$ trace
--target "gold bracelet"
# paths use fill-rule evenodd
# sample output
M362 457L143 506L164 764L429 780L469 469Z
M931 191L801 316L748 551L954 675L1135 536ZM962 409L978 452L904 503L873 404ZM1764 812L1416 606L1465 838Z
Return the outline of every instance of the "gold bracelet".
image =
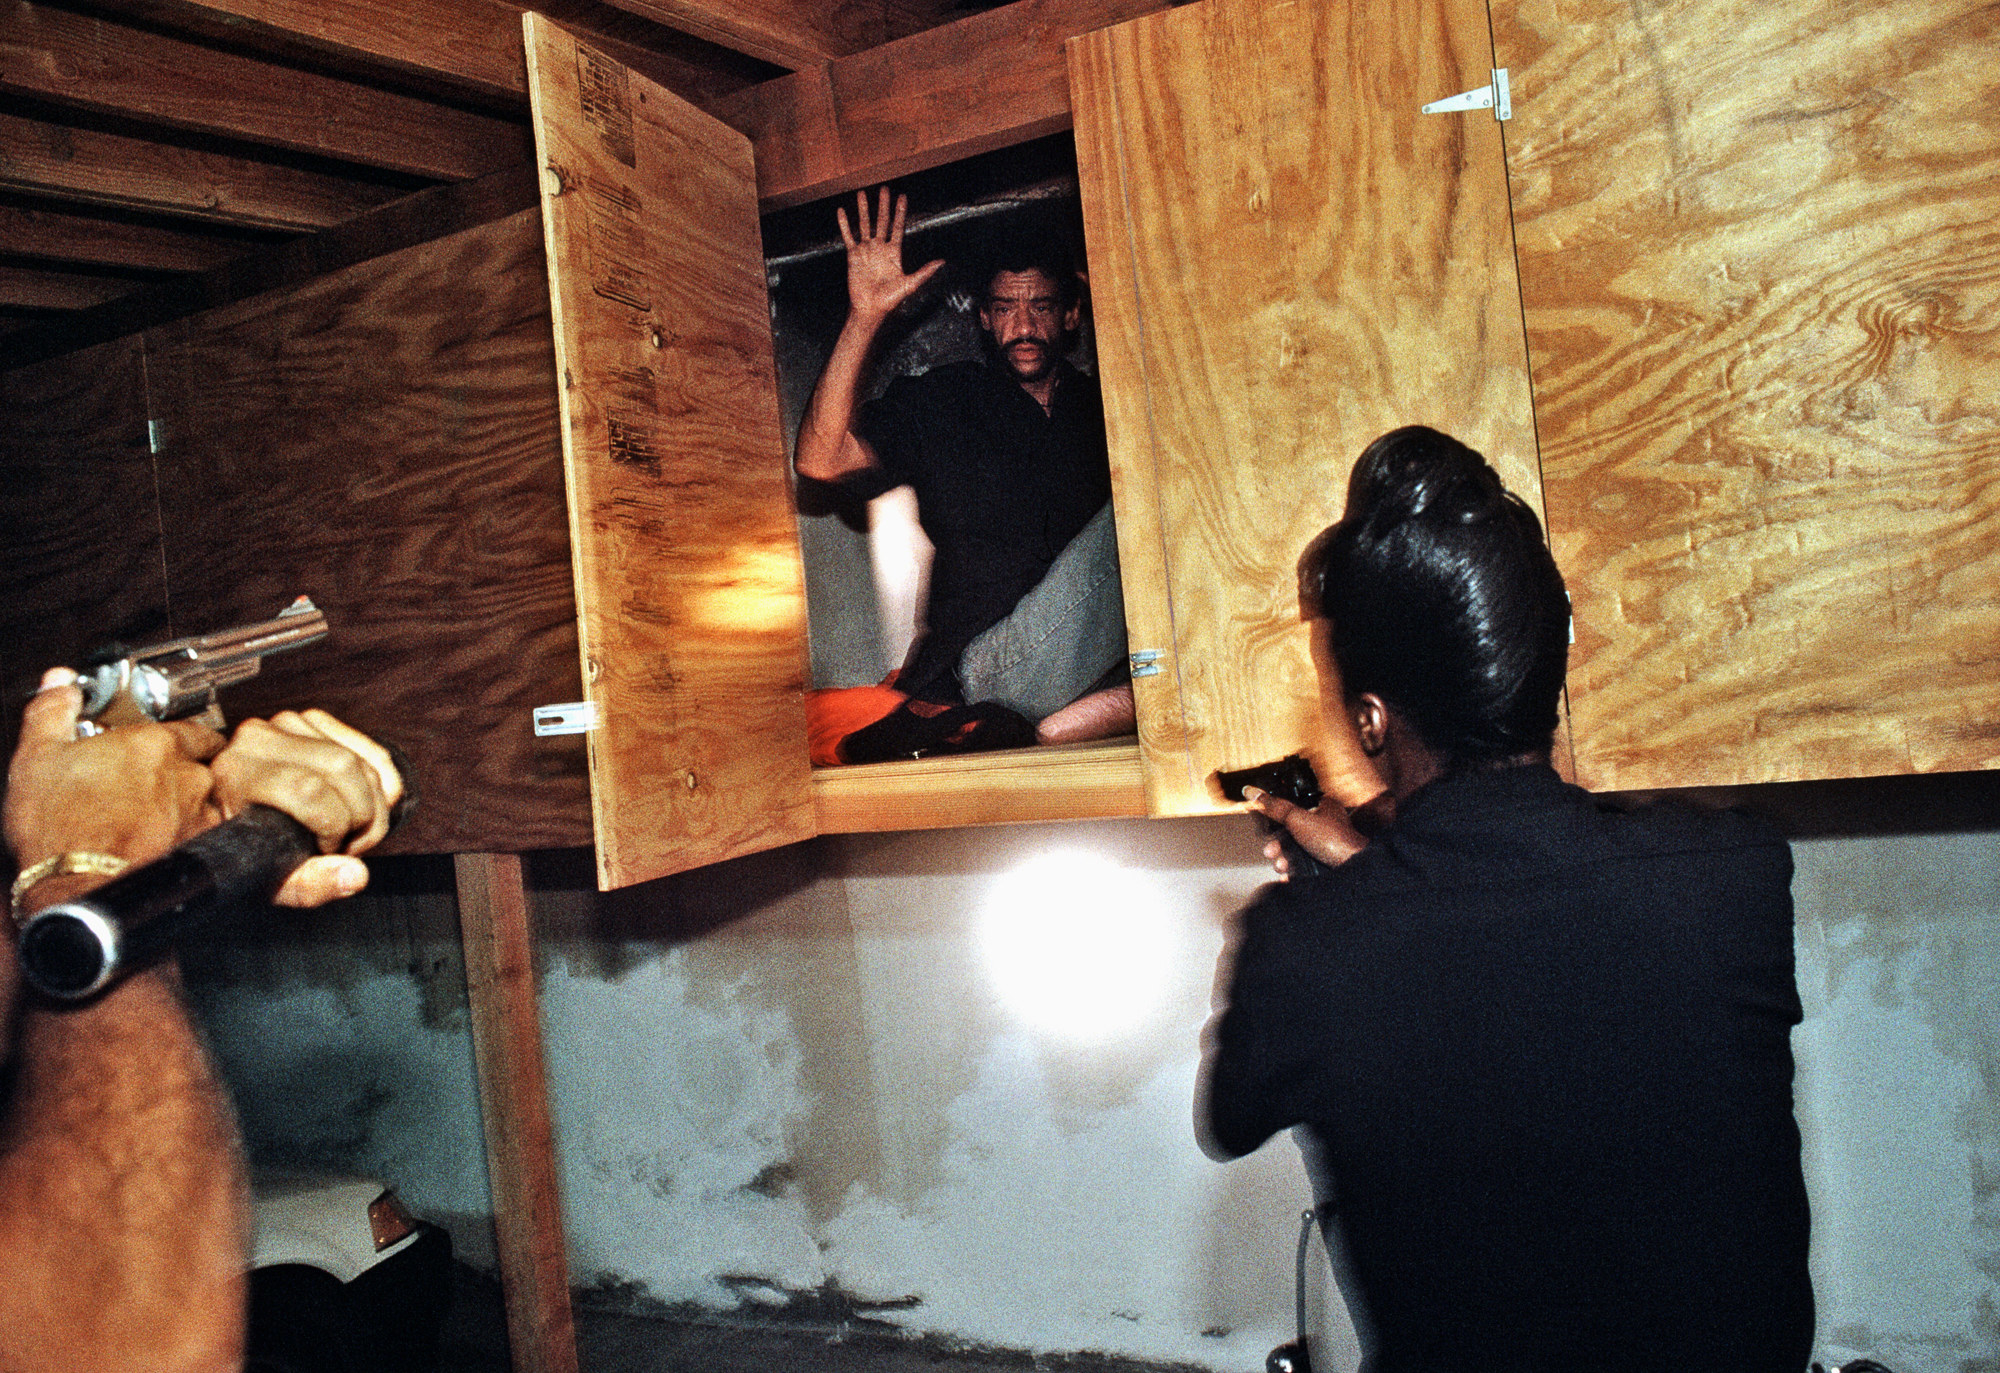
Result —
M21 908L23 899L33 887L53 876L81 874L116 876L130 868L130 861L117 856L88 851L68 851L44 858L22 870L13 882L10 895L10 911L17 926L23 923Z

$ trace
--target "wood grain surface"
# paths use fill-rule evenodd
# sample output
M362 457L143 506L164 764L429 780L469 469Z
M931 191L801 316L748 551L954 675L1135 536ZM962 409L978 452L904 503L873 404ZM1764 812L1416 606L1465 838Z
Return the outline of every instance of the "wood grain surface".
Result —
M227 695L233 716L315 703L406 750L422 801L388 848L408 852L521 849L588 843L590 832L582 741L533 737L533 708L580 697L555 398L555 376L538 213L535 209L145 334L153 412L160 422L162 508L174 630L186 634L273 615L298 593L310 594L328 615L331 633L322 643L268 660L264 675Z
M1347 470L1369 440L1404 423L1433 424L1489 454L1511 487L1541 505L1499 132L1491 113L1421 115L1420 104L1486 82L1491 59L1484 5L1471 0L1416 6L1379 0L1341 6L1281 0L1210 0L1071 42L1073 100L1132 649L1162 651L1162 673L1136 680L1149 801L1155 815L1223 809L1208 775L1307 750L1329 790L1352 804L1378 786L1357 750L1325 725L1296 596L1295 561L1309 540L1341 512Z
M545 216L585 681L601 717L589 747L600 885L620 886L810 836L815 829L802 704L807 668L803 575L786 474L749 142L740 135L530 13L524 19Z
M552 1113L548 1100L529 904L520 857L514 854L466 853L454 857L471 1029L494 1214L496 1247L505 1299L511 1365L515 1373L576 1373L578 1366Z
M1147 813L1145 788L1137 744L1127 739L1105 743L1041 747L941 758L817 769L812 773L818 826L825 833L926 829L1020 822L1141 816Z
M318 229L405 194L403 188L370 184L214 151L188 149L94 129L49 124L0 111L0 187L32 194L56 192L96 204L202 219L254 224L277 229Z
M138 338L102 345L72 358L0 372L0 588L0 748L9 757L19 730L21 708L46 668L78 661L107 642L164 634L167 618L153 462L148 450L144 374Z
M1636 7L1604 0L1494 0L1499 61L1512 69L1515 115L1507 130L1526 317L1553 540L1576 601L1570 696L1580 777L1611 790L2000 767L2000 230L2000 10L1977 0L1828 0L1774 7L1734 0L1673 0Z
M280 62L268 62L156 32L25 0L0 4L0 91L200 132L447 180L466 179L518 162L527 149L517 122L346 81Z
M1007 5L746 89L715 102L715 113L753 139L761 204L769 212L1013 145L1069 127L1071 115L1063 46L1068 38L1164 8L1168 0L1017 0Z

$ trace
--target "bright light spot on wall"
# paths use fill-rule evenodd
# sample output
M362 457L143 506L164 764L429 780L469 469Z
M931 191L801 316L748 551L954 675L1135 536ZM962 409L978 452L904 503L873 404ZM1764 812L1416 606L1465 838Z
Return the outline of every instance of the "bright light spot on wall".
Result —
M981 909L980 942L998 994L1012 1011L1044 1030L1079 1040L1103 1040L1139 1026L1156 1009L1165 993L1174 962L1170 937L1149 875L1128 871L1102 857L1072 852L1044 853L997 879Z

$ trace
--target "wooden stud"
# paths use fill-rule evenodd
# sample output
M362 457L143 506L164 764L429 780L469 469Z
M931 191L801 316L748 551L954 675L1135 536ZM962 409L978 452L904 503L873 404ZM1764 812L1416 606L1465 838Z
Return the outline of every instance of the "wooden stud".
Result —
M527 895L519 855L464 852L454 856L471 1022L510 1343L515 1373L577 1373L577 1361L551 1111L548 1104Z
M596 0L339 0L97 0L93 9L221 43L368 79L390 73L402 87L428 94L467 97L503 110L526 109L526 84L520 44L521 13L531 8L585 35L607 53L698 104L771 78L770 64L659 25Z

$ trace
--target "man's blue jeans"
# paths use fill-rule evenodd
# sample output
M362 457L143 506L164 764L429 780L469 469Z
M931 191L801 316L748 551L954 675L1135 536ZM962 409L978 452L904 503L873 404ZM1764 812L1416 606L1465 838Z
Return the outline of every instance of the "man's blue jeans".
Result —
M995 701L1037 722L1070 703L1097 683L1128 651L1112 509L1108 501L1061 553L1040 582L1022 597L1010 614L974 639L961 656L958 673L967 702Z

